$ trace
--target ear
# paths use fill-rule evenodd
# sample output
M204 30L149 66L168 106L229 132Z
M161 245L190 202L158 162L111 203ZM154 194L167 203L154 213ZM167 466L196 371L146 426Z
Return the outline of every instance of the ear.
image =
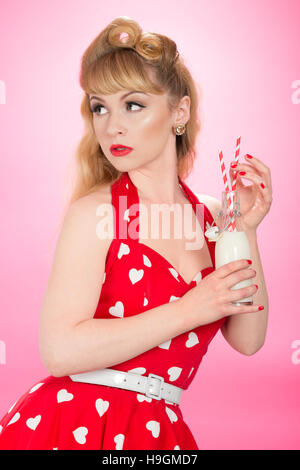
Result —
M175 122L179 124L185 124L189 121L190 117L190 105L191 101L189 96L187 95L183 97L182 97L177 107L176 113L175 116Z

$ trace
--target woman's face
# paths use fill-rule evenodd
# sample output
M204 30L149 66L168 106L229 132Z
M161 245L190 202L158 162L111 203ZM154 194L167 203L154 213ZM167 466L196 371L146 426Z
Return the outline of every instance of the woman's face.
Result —
M167 105L167 94L160 95L137 92L130 90L122 90L114 94L108 95L90 95L90 107L93 112L93 121L96 137L106 157L118 171L126 171L140 167L158 158L167 149L172 149L176 158L176 137L172 131L172 126L176 123L186 123L190 115L179 110L179 114L171 113ZM114 156L110 150L111 145L116 144L134 148L130 153L124 156ZM184 100L184 108L189 109L187 100Z

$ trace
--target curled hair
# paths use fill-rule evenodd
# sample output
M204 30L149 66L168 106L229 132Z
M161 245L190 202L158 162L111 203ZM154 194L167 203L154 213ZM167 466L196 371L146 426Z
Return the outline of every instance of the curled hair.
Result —
M93 126L93 116L90 109L89 94L112 94L124 89L136 90L148 93L159 94L167 93L167 101L170 112L174 110L182 97L186 95L190 96L190 118L186 125L186 133L176 137L177 171L179 176L184 180L191 171L196 154L195 143L200 126L197 112L198 106L198 95L196 85L189 71L178 52L176 44L173 40L161 34L150 32L144 32L136 21L126 16L122 16L115 19L94 39L82 56L79 79L80 85L84 92L81 104L81 112L85 126L85 131L75 152L76 180L69 205L81 197L94 191L101 186L115 181L121 174L106 158L96 137ZM155 80L151 81L151 75Z

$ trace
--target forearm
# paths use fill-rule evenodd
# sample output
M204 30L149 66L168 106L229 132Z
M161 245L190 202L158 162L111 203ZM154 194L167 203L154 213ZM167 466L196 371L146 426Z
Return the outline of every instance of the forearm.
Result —
M186 331L184 313L182 307L181 298L133 316L123 318L101 319L92 318L81 322L61 335L61 340L55 342L59 345L52 357L51 368L52 375L63 376L105 368L121 363L137 356L153 348Z
M253 303L264 306L263 310L254 313L234 315L228 317L226 321L225 328L226 339L234 348L243 353L248 354L252 354L261 348L264 343L267 329L269 305L268 296L258 245L256 232L247 233L250 246L252 263L251 268L256 269L256 275L253 279L253 283L258 285L258 289L257 293L253 295Z

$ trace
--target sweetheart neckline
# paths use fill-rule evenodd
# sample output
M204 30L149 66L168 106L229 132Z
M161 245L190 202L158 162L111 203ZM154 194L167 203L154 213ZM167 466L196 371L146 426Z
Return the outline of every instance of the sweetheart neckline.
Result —
M197 283L195 278L201 273L201 274L205 271L209 269L213 269L213 266L208 266L197 272L193 278L190 282L185 281L185 280L178 270L161 254L157 251L149 246L137 240L138 244L139 245L145 247L151 251L151 252L156 254L158 257L168 264L171 268L177 272L179 278L188 286L189 286L193 283Z
M176 271L179 277L185 285L189 286L193 283L197 283L195 279L200 273L202 274L206 270L210 268L214 269L214 266L209 266L197 272L191 281L187 282L174 266L161 254L159 252L145 244L140 241L139 234L138 230L138 236L137 241L139 245L143 246L148 248L173 269ZM196 218L197 216L195 209L195 203L191 198L185 186L185 184L178 175L178 181L183 193L192 206L194 214L195 213ZM128 172L124 172L125 177L134 190L138 206L140 201L137 187L135 185L129 176ZM207 244L208 250L211 258L210 250ZM205 204L201 203L201 204L205 209ZM205 239L207 243L207 238L204 233ZM212 262L212 257L211 260Z

